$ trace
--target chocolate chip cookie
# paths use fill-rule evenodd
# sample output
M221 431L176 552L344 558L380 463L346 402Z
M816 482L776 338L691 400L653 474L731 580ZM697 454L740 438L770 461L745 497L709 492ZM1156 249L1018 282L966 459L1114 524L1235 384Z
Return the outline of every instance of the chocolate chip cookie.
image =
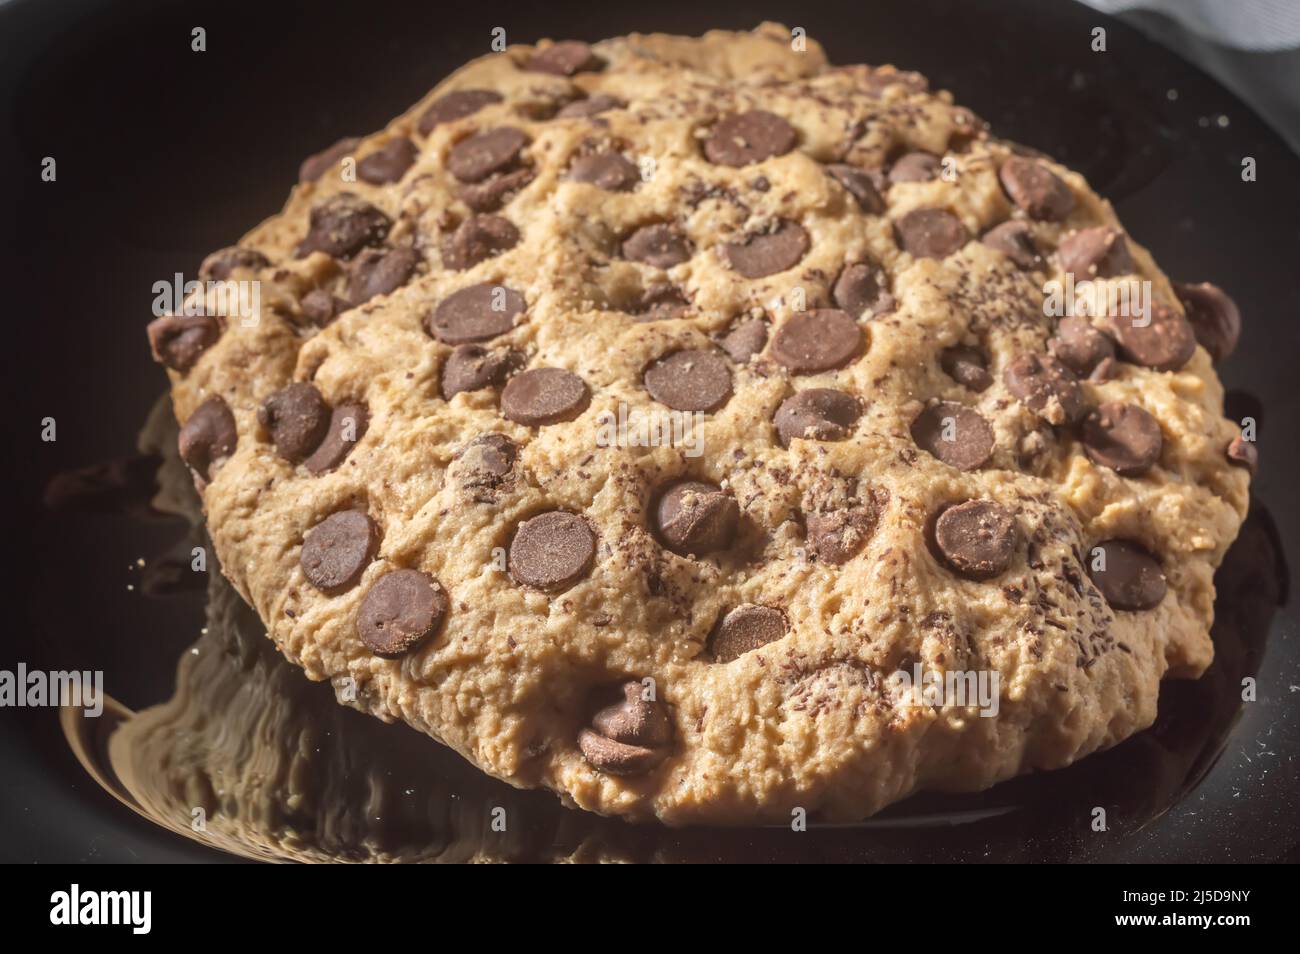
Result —
M377 134L344 138L305 161L284 210L205 262L204 280L258 284L261 310L251 319L222 310L213 284L198 291L198 308L153 322L148 340L171 379L183 458L192 468L222 565L285 656L357 709L422 730L513 785L547 787L581 808L678 824L786 822L797 808L831 819L860 818L919 789L976 790L1022 772L1060 767L1151 725L1163 676L1197 677L1211 661L1212 576L1246 511L1254 438L1225 419L1213 361L1231 353L1242 323L1232 299L1211 284L1172 284L1077 172L1002 139L919 75L890 67L830 66L817 43L768 23L751 32L520 45L471 62ZM992 707L957 698L920 703L898 676L916 671L996 676ZM1068 280L1097 291L1081 309L1053 312L1052 289ZM1145 288L1148 302L1135 311L1121 305Z

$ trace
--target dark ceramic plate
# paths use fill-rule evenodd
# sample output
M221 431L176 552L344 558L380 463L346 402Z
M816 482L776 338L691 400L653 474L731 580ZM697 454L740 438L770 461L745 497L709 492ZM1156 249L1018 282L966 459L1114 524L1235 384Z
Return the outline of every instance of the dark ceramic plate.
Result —
M231 860L242 857L613 858L680 860L1229 861L1296 859L1300 816L1300 647L1296 610L1286 602L1297 548L1297 396L1300 161L1248 109L1206 76L1125 26L1067 2L926 0L831 4L716 3L711 10L600 3L576 16L551 4L527 10L449 13L446 5L372 0L345 8L313 3L128 3L16 1L0 7L4 159L8 343L3 353L9 478L8 634L0 668L101 669L115 704L98 721L45 709L0 711L0 856L12 861ZM193 271L200 258L280 207L300 158L346 134L376 129L461 63L485 50L496 25L514 42L549 36L596 38L640 29L691 33L796 16L838 63L889 62L923 72L1010 137L1043 150L1082 171L1174 278L1217 281L1236 297L1247 320L1241 348L1222 368L1232 417L1256 416L1263 459L1250 517L1217 578L1216 663L1201 681L1165 684L1155 727L1067 770L1014 780L977 796L920 795L860 825L688 832L625 824L565 810L546 792L520 792L488 780L434 742L337 707L328 691L285 667L223 583L187 593L165 556L189 531L185 524L148 517L136 487L157 462L137 459L135 441L164 383L148 359L142 332L158 279ZM248 751L204 743L221 719L233 726L273 725L267 746L294 739L309 756L287 774L227 786ZM484 820L492 806L508 807L509 834L493 833ZM211 808L209 833L194 832L185 805ZM1093 53L1090 30L1108 28L1108 52ZM206 27L207 52L190 51L192 27ZM57 158L57 182L40 181L44 156ZM1241 182L1242 158L1256 159L1258 181ZM241 822L237 837L219 831L222 811ZM1106 808L1108 831L1092 831L1092 808ZM56 420L57 442L39 440L43 419ZM59 510L45 506L49 481L58 480ZM1241 701L1245 678L1257 680L1255 701Z

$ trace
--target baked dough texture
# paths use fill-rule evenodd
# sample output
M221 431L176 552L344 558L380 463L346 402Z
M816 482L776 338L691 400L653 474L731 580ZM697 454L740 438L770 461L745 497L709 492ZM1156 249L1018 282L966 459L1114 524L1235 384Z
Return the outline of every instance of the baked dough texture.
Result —
M592 44L518 46L472 61L384 129L308 162L284 209L205 264L206 276L260 282L261 317L160 328L152 337L170 372L175 413L190 433L182 436L222 568L287 658L363 712L412 725L514 786L545 786L582 809L674 824L788 822L795 808L830 819L858 819L921 789L978 790L1023 772L1061 767L1151 725L1162 676L1198 677L1212 660L1213 574L1246 513L1249 473L1224 453L1236 436L1206 347L1191 345L1179 293L1080 175L1003 140L919 76L887 67L831 67L816 42L769 23L750 33L630 36ZM1095 311L1073 330L1105 359L1093 374L1044 311L1045 282L1065 279L1063 263L1107 288L1147 281L1162 324L1155 338L1132 337ZM974 704L917 704L893 674L924 671L997 673L998 714L984 718ZM607 416L661 414L689 407L693 438L645 446L598 439ZM1093 562L1105 542L1127 576L1108 589ZM303 553L308 534L344 510L365 514L334 524ZM484 299L438 310L453 294L480 285Z

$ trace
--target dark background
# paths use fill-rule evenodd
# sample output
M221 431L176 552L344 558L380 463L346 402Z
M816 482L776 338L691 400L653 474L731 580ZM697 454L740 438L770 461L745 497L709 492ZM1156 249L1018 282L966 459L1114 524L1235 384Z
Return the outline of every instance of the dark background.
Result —
M464 61L487 52L492 27L503 26L511 43L542 37L597 39L634 30L695 33L711 27L750 28L767 18L806 28L836 63L889 62L922 72L990 122L999 134L1039 148L1083 172L1173 278L1220 283L1240 302L1247 328L1239 351L1219 371L1233 394L1228 410L1260 417L1263 470L1253 486L1295 566L1299 324L1300 160L1240 102L1200 72L1118 22L1068 2L939 0L695 4L605 3L568 7L559 4L239 2L206 3L15 0L0 6L0 202L7 338L3 348L7 624L0 646L0 668L103 669L107 691L133 708L160 701L171 687L176 657L203 624L201 599L146 600L133 590L133 561L168 547L176 526L46 511L42 489L56 472L131 453L135 433L166 383L143 338L156 281L194 274L201 258L280 208L302 158L346 135L375 131ZM1200 790L1124 850L1135 859L1246 860L1295 854L1298 731L1291 687L1300 683L1294 608L1275 615L1260 677L1261 703L1247 710ZM71 758L52 711L0 710L0 859L31 861L215 859L216 855L155 830L103 795ZM1108 53L1090 51L1091 28L1108 27ZM1242 156L1258 160L1258 182L1240 181ZM57 419L58 442L40 441L41 418ZM190 51L190 29L207 29L207 52ZM39 180L44 156L58 160L56 183ZM1270 745L1277 749L1265 772L1249 758Z

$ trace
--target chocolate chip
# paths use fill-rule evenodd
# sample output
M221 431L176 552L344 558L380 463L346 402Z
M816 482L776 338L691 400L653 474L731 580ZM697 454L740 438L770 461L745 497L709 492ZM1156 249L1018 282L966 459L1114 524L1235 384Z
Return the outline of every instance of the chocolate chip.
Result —
M221 332L220 325L214 316L178 316L166 315L155 319L147 325L147 333L154 359L172 370L183 373L189 370L203 353L217 341Z
M1088 571L1091 578L1113 609L1139 611L1152 609L1160 603L1167 590L1166 579L1156 559L1138 544L1122 540L1109 540L1098 544L1088 561ZM1102 566L1098 566L1096 550L1100 550Z
M846 164L831 164L826 167L827 173L855 198L861 210L869 214L878 215L884 211L885 203L868 173L854 166Z
M571 76L579 72L600 70L604 62L597 56L589 45L580 41L559 41L537 51L530 57L525 66L527 70L562 76Z
M1065 317L1058 323L1056 334L1048 343L1049 350L1059 361L1080 377L1089 376L1104 360L1114 357L1115 349L1111 339L1084 319L1076 317Z
M478 502L495 502L500 492L508 486L518 454L518 446L504 435L495 433L478 435L457 454L453 467L453 472L458 483Z
M1057 250L1062 271L1088 278L1111 277L1131 273L1135 268L1123 233L1111 227L1100 226L1074 232L1061 240Z
M736 607L722 617L715 629L709 643L709 650L716 663L727 663L753 650L784 637L788 633L789 625L784 614L775 608L749 603Z
M1046 354L1022 353L1009 364L1003 375L1007 390L1026 407L1053 425L1062 425L1076 422L1087 412L1087 405L1075 374L1055 357Z
M228 280L236 269L256 270L269 267L271 263L265 255L258 251L238 246L231 246L217 251L206 257L199 268L199 277L202 282Z
M716 124L704 144L704 152L710 162L733 167L739 167L785 154L794 148L798 138L794 128L783 118L762 110L753 110L727 117Z
M412 569L398 569L385 574L372 585L362 601L357 617L357 632L363 644L375 655L387 658L398 658L412 651L438 628L447 612L449 601L441 585L431 575Z
M994 432L985 418L975 411L955 402L940 402L924 409L911 423L910 432L916 445L944 463L963 471L975 470L984 465L992 454L995 444Z
M761 352L766 344L768 331L766 322L761 319L751 319L738 324L721 339L720 345L732 360L738 364L747 364L754 355Z
M302 258L315 251L320 251L337 258L349 258L363 247L380 245L386 237L392 222L381 210L353 194L344 192L333 195L311 209L308 233L296 250L296 256Z
M531 182L534 176L532 170L527 168L520 168L510 171L495 173L478 183L460 185L457 189L457 196L472 210L478 212L488 212L498 210L511 195Z
M519 241L519 232L509 220L495 215L475 215L464 220L444 243L442 252L443 262L446 267L457 270L464 270L514 247Z
M1245 467L1252 476L1258 472L1259 456L1258 450L1254 442L1245 440L1239 436L1232 439L1226 449L1226 455L1231 465Z
M1240 337L1242 323L1239 309L1233 300L1221 289L1211 283L1187 284L1174 282L1174 289L1183 307L1196 339L1210 354L1215 363L1223 361L1234 352Z
M940 354L940 364L945 373L964 386L977 392L987 389L992 383L992 378L987 369L987 361L982 352L975 348L959 345L947 348Z
M385 184L399 181L420 155L414 143L405 138L394 138L378 150L369 154L357 162L356 175L364 181L373 184Z
M994 227L984 234L981 240L985 245L1005 255L1019 268L1025 270L1042 268L1043 260L1029 223L1019 220L1009 220Z
M313 324L322 327L334 320L338 315L349 307L348 303L343 301L324 289L314 289L303 296L300 305L300 309L303 317Z
M875 524L875 512L869 508L853 507L825 513L810 513L805 517L808 548L811 556L818 561L836 565L845 563L860 551L873 531Z
M562 368L532 368L513 377L502 392L501 411L508 419L527 426L540 426L575 420L586 408L590 397L588 386L581 378Z
M523 296L508 287L490 282L484 282L455 292L442 301L425 320L426 331L433 337L446 344L454 344L481 342L508 332L513 328L516 318L524 312L526 305Z
M562 511L550 511L531 518L520 524L510 545L508 559L508 572L517 583L547 591L566 590L588 574L595 556L596 538L586 520L575 514Z
M689 242L674 226L658 223L638 228L622 242L622 256L628 260L640 262L662 269L668 269L690 259L691 251Z
M646 322L677 319L685 313L689 304L680 290L669 284L655 284L644 291L635 313L639 322Z
M845 266L841 271L832 289L832 297L837 306L852 317L861 317L867 310L877 314L891 310L894 305L892 296L885 286L885 275L879 267L866 263L853 263Z
M740 242L725 244L722 249L732 269L749 279L756 279L779 273L792 268L802 260L810 246L810 239L803 227L793 221L781 220L775 230L748 236Z
M668 355L652 363L645 372L643 380L646 388L655 400L675 410L693 412L713 412L723 406L732 394L731 374L726 360L713 351L683 350Z
M578 739L579 748L587 762L600 772L619 776L644 774L660 764L666 756L666 750L624 744L608 739L589 729L584 728L579 732Z
M341 403L333 408L326 436L312 455L303 464L312 473L318 475L334 469L347 457L357 442L361 440L368 427L368 411L366 405L351 401Z
M843 367L851 361L861 352L863 345L863 334L856 322L845 312L835 309L816 309L796 314L782 324L773 337L770 352L775 360L795 374L817 373Z
M500 127L465 138L457 144L448 153L447 167L457 179L463 182L480 182L492 174L513 165L518 159L521 151L528 142L526 135L515 127Z
M347 137L340 140L331 146L309 157L302 162L299 172L299 182L304 183L318 180L322 175L346 156L352 153L361 140L356 137Z
M300 556L300 565L307 580L317 589L329 595L335 595L347 591L356 585L377 552L379 540L378 526L365 512L356 510L343 510L330 515L305 534Z
M481 345L465 344L455 348L444 364L441 376L441 392L444 400L450 400L457 393L475 391L502 383L511 369L520 363L521 356L514 352L490 350Z
M1007 508L988 500L969 500L944 509L934 524L934 543L945 563L959 575L974 580L987 580L1004 572L1011 564L1020 539L1013 515Z
M1142 326L1134 324L1142 318L1119 316L1110 318L1109 323L1118 345L1120 356L1127 361L1160 371L1175 371L1181 369L1191 358L1195 352L1197 342L1191 326L1185 318L1164 303L1152 302L1148 310L1147 323Z
M377 249L365 249L355 257L349 268L348 295L352 306L358 306L377 296L389 294L406 284L415 271L419 258L416 252L406 246L387 250Z
M575 182L590 184L607 191L630 191L640 180L640 173L637 166L621 154L614 152L603 152L582 156L575 160L569 170L568 179Z
M644 688L639 681L629 680L617 689L619 699L599 709L592 717L591 726L601 736L622 744L649 747L662 747L668 745L672 736L672 729L664 706L657 702L644 699Z
M941 170L941 163L939 157L925 151L914 151L902 155L891 167L888 174L888 179L891 184L919 182L927 182L937 178Z
M212 395L197 407L179 431L178 446L180 458L204 481L209 480L212 466L233 454L237 443L237 430L235 420L225 400L218 395Z
M590 118L605 112L626 107L626 103L614 96L603 94L593 96L568 103L558 111L557 118Z
M812 388L800 392L782 402L773 418L782 446L787 446L796 438L827 441L843 440L847 437L862 411L858 400L845 392L826 388Z
M330 409L314 385L304 382L295 382L269 395L258 410L258 422L269 432L278 454L285 459L295 463L305 460L324 441L331 415Z
M467 89L452 92L436 100L421 116L417 128L422 135L427 135L439 125L468 116L491 104L501 102L503 98L498 92L484 89Z
M895 235L899 245L907 252L917 258L932 258L941 259L961 249L969 240L969 233L960 220L950 212L941 209L925 208L911 211L894 223Z
M724 549L734 540L739 513L737 502L712 484L688 480L682 480L669 485L659 497L655 510L657 530L668 549L683 555L697 555Z
M1087 455L1096 464L1111 468L1122 476L1132 477L1142 475L1159 459L1163 442L1162 432L1156 419L1140 406L1118 402L1107 402L1094 409L1082 422L1082 440Z
M1074 208L1075 202L1073 194L1065 182L1041 162L1026 157L1014 156L1004 162L999 172L999 179L1008 196L1032 218L1041 220L1060 221L1067 217Z

